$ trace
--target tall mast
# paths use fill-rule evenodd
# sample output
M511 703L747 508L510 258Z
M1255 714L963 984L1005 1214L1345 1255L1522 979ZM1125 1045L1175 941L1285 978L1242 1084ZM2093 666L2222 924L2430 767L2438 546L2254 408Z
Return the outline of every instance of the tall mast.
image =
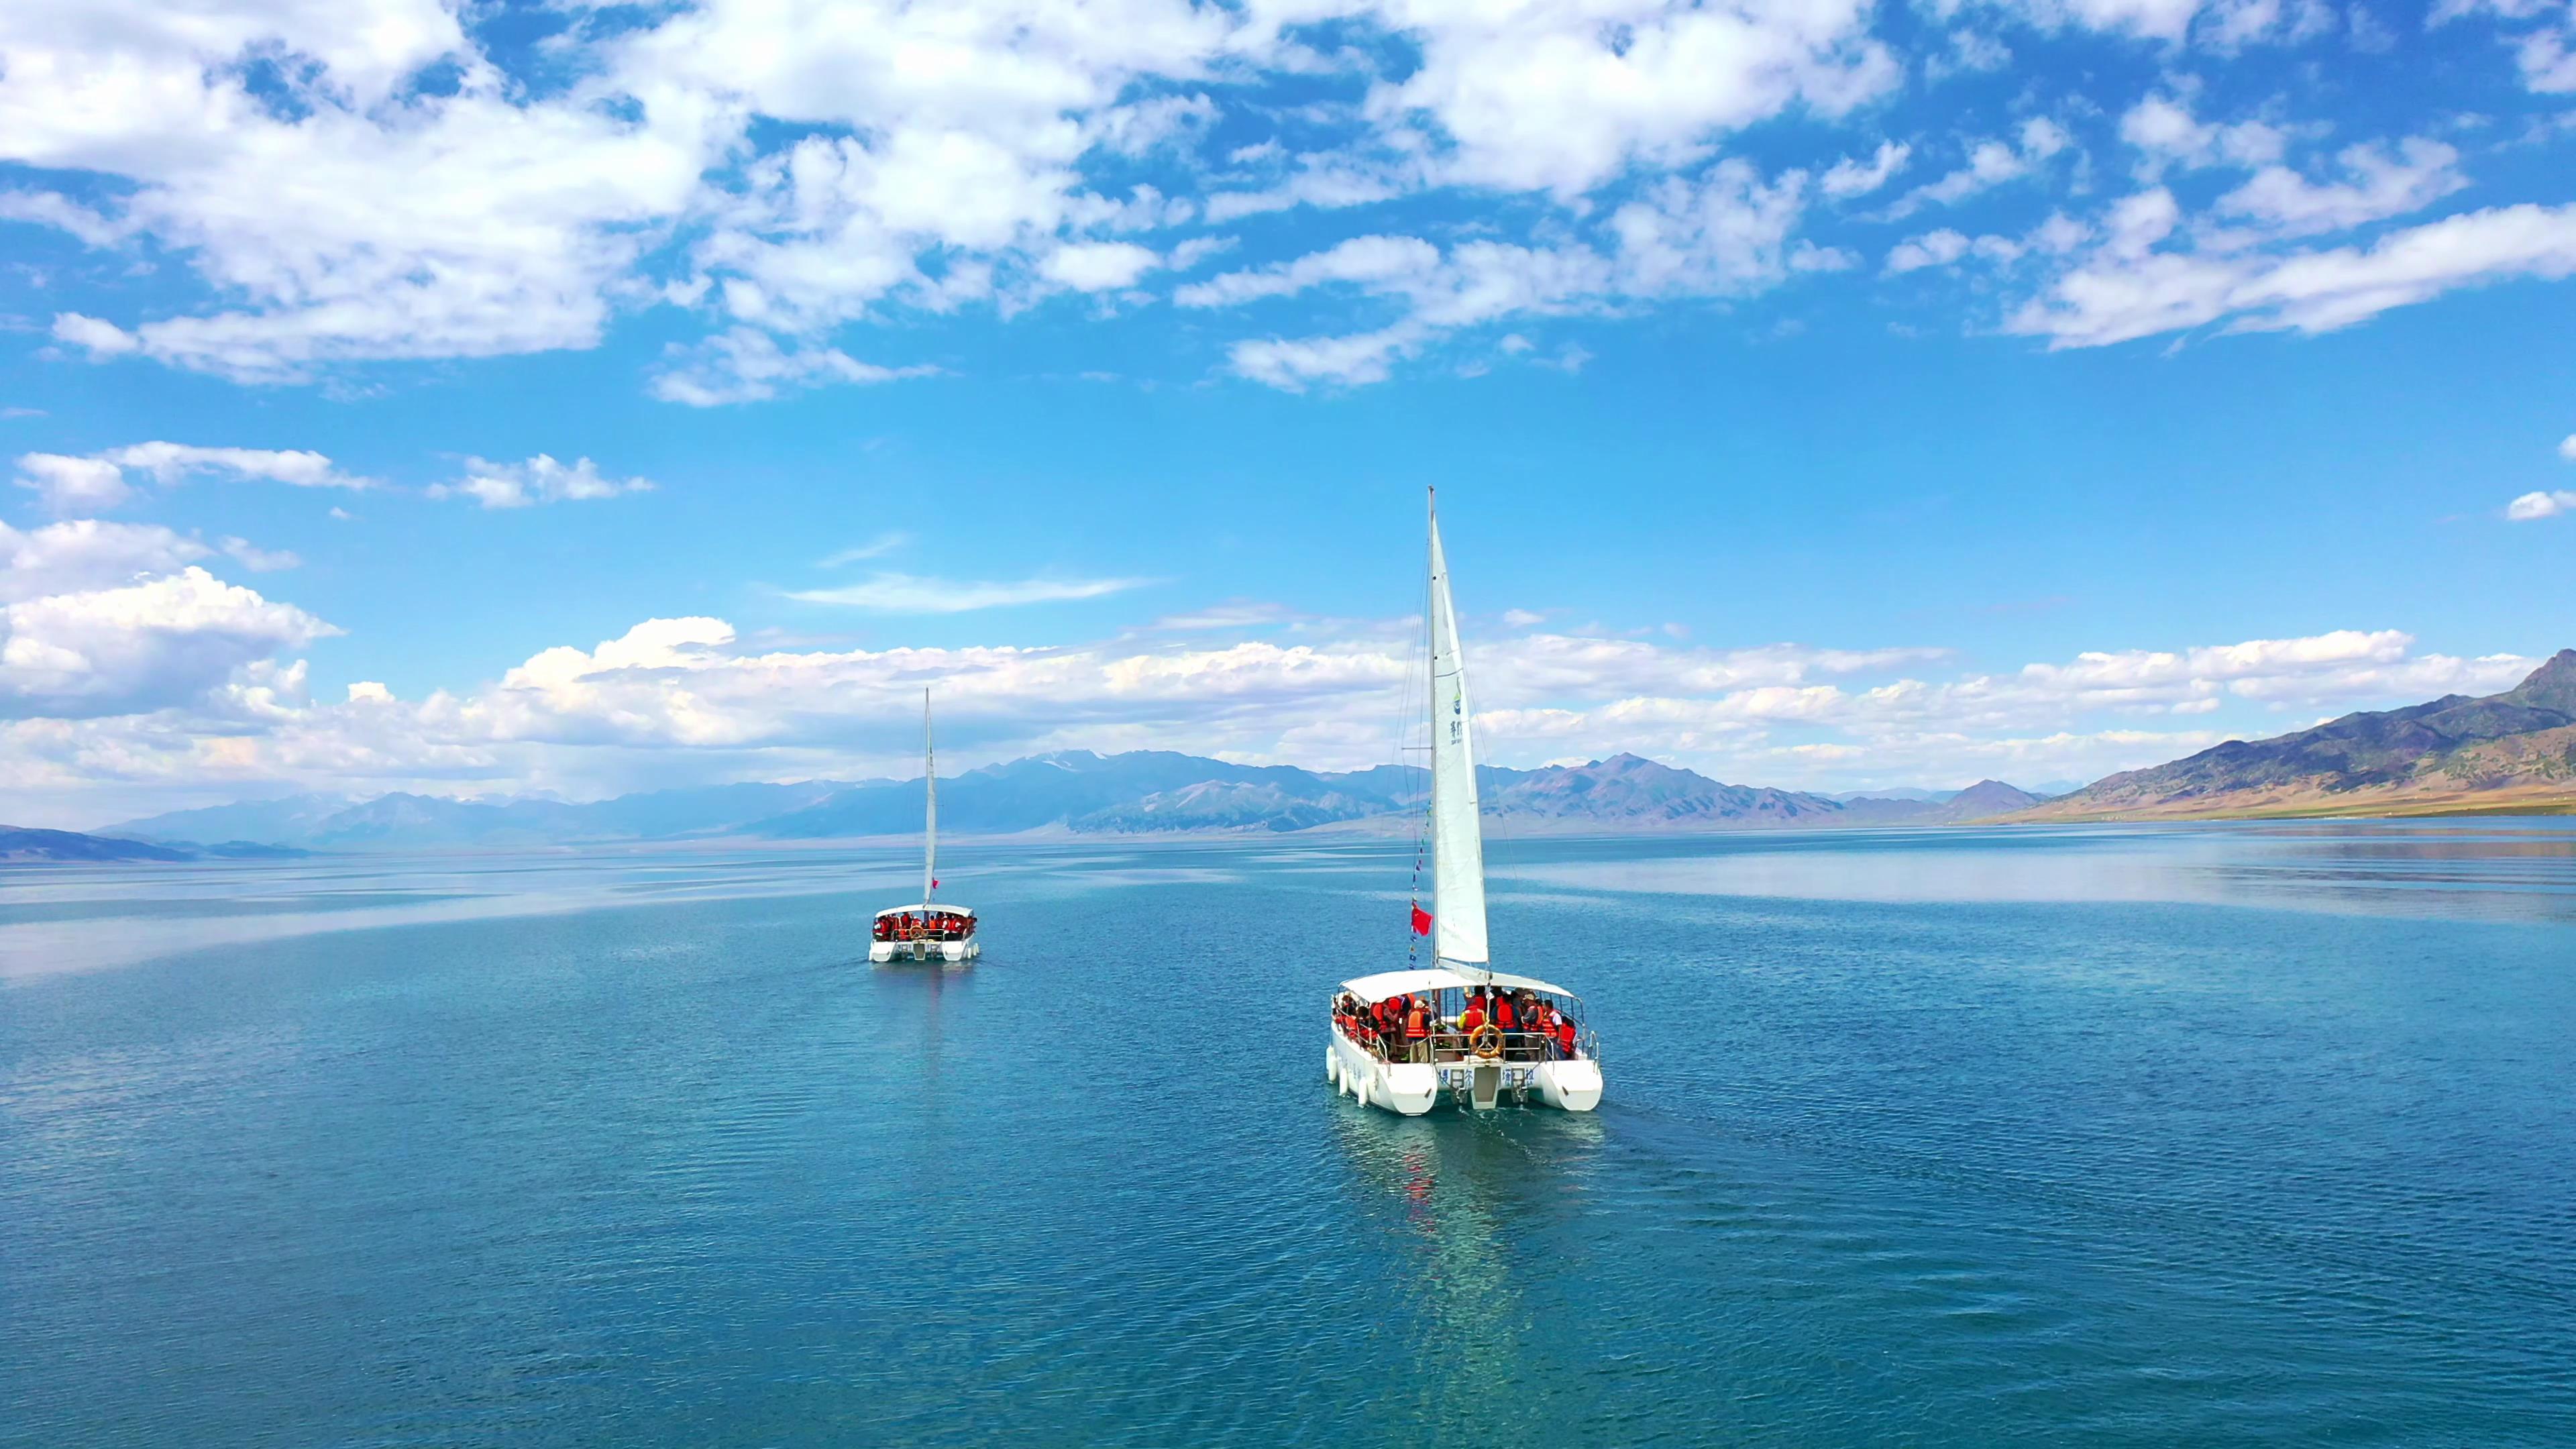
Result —
M935 757L933 747L931 721L931 690L924 687L924 729L926 813L924 883L922 898L925 905L933 900L936 886L935 867L937 831Z
M1443 548L1437 526L1435 494L1430 504L1428 629L1430 637L1429 702L1432 767L1432 834L1436 960L1483 969L1489 961L1481 828L1472 736L1472 715Z

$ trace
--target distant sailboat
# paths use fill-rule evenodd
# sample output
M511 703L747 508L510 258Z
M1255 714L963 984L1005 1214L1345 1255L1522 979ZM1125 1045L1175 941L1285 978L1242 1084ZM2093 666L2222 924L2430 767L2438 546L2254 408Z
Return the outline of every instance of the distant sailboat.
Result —
M1582 1002L1561 986L1491 970L1480 818L1467 681L1435 508L1430 519L1427 614L1432 787L1427 828L1433 868L1433 910L1413 909L1412 930L1434 942L1432 967L1382 973L1343 982L1333 997L1327 1079L1364 1101L1408 1116L1427 1112L1446 1088L1462 1107L1492 1108L1507 1094L1525 1104L1534 1091L1545 1104L1579 1112L1597 1107L1603 1086L1594 1043L1582 1027Z
M900 960L961 962L978 958L981 946L975 939L977 919L971 908L935 904L937 821L935 761L932 733L930 690L924 689L925 809L925 850L921 901L880 911L873 920L869 960L880 964Z

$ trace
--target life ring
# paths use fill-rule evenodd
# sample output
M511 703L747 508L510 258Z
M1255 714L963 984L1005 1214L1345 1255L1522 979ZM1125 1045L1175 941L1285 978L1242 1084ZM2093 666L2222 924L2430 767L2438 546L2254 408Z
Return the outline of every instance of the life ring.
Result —
M1468 1035L1468 1049L1480 1058L1491 1059L1499 1055L1501 1048L1501 1031L1490 1022L1480 1025Z

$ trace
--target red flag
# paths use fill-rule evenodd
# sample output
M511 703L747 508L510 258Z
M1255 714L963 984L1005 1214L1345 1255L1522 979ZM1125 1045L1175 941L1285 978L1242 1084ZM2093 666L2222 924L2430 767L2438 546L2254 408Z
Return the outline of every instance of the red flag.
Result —
M935 878L931 880L930 884L933 889L936 889L939 884L938 880Z
M1413 903L1411 910L1411 928L1414 935L1427 936L1431 934L1434 922L1432 914L1423 910L1418 903Z

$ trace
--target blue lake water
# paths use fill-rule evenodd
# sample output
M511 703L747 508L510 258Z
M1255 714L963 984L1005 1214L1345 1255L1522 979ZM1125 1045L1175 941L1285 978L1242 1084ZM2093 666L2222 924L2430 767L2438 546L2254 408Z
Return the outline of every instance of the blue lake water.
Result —
M1409 848L1345 842L952 847L943 891L985 913L985 959L964 970L866 965L864 915L918 888L905 852L663 852L0 871L0 1441L11 1445L452 1444L2210 1444L2576 1444L2576 832L2567 821L1747 836L1691 841L1496 840L1491 849L1498 959L1584 991L1606 1047L1604 1110L1399 1119L1353 1106L1323 1083L1321 1004L1332 981L1402 962Z

